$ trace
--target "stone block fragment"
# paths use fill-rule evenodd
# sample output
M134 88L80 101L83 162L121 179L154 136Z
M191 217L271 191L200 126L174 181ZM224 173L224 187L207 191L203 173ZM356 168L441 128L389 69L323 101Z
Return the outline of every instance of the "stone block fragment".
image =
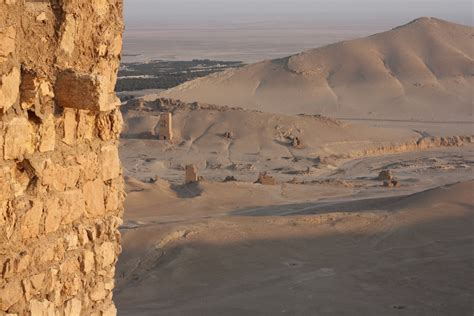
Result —
M49 114L45 119L43 119L39 129L39 139L38 150L42 153L53 151L55 150L56 134L54 116Z
M65 109L63 116L63 142L69 145L74 145L76 141L77 122L76 119L76 111L72 109Z
M83 303L79 300L75 298L66 302L65 311L65 315L72 316L81 316L82 304Z
M31 208L27 211L23 217L22 224L20 227L20 233L21 237L26 239L36 237L40 234L40 224L43 213L43 203L35 200L31 204Z
M4 112L14 105L17 101L19 96L20 86L20 71L18 67L14 67L8 74L0 75L0 109L3 109Z
M55 98L59 105L65 108L70 108L97 111L109 111L113 110L119 106L120 102L112 91L113 89L105 77L92 74L81 74L68 70L59 74L55 86Z
M264 185L276 185L277 183L276 179L272 176L271 176L266 172L262 172L264 173L260 173L258 180L257 179L256 183Z
M5 311L7 310L13 305L19 301L23 298L21 286L19 282L17 281L13 281L9 283L8 283L2 288L0 290L0 306L1 310Z
M85 198L86 212L88 216L93 217L99 216L105 214L104 190L104 182L100 179L96 179L98 180L88 182L84 184L83 191Z
M15 27L11 26L3 29L0 29L0 63L1 63L8 59L9 55L15 51L15 46L16 32Z
M94 253L93 252L89 250L85 250L83 254L82 260L81 263L81 268L82 272L86 273L86 274L93 270L95 265Z
M51 316L56 315L55 312L54 303L47 300L41 301L35 300L31 300L30 303L30 310L31 316Z
M100 162L102 169L102 180L106 181L114 179L120 176L120 162L118 150L115 145L107 145L102 147L100 157Z
M7 123L5 138L4 151L4 159L8 160L12 159L23 160L25 156L33 153L35 148L34 143L34 128L30 122L26 118L22 117L16 117Z
M70 55L74 52L77 29L77 22L75 18L72 14L67 14L62 25L61 30L60 47L62 51L68 55Z
M116 252L115 243L111 242L105 242L96 250L96 254L99 265L103 268L113 264L115 261L116 256Z

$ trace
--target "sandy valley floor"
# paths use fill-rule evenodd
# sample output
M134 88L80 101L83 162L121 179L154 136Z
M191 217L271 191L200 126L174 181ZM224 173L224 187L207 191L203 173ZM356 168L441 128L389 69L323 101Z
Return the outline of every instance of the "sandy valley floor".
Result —
M186 186L181 184L184 172L166 173L169 179L160 179L155 183L145 183L137 178L145 174L138 168L128 174L127 184L128 194L123 232L123 251L117 270L117 287L115 298L121 315L439 315L472 315L472 252L474 211L472 194L474 187L472 168L474 164L474 146L468 144L462 147L428 149L337 160L330 166L323 166L312 174L301 176L301 184L282 183L275 186L264 186L245 181L245 174L238 174L244 181L223 183L219 179L220 169L205 170L211 180ZM386 189L375 179L381 169L391 169L402 185L397 188ZM143 146L141 155L159 155L150 141L127 139L125 145ZM285 181L285 173L277 170L274 175ZM283 170L293 167L291 160ZM121 155L129 155L125 148Z

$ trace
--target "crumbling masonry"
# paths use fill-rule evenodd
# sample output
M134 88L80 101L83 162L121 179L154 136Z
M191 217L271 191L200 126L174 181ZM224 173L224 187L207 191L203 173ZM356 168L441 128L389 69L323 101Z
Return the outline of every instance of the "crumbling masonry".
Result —
M112 300L112 290L114 286L114 266L120 249L118 227L121 222L124 194L117 145L122 119L118 109L119 103L113 91L120 57L122 37L122 0L0 0L0 315L112 315L116 313Z

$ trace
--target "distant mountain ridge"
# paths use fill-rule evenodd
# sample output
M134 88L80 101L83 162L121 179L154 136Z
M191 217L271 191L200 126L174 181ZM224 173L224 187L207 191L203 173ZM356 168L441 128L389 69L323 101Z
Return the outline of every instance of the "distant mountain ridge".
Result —
M285 58L263 61L238 69L229 70L191 81L164 92L162 96L176 98L191 102L195 101L241 107L285 114L315 113L345 118L401 119L463 121L472 120L472 96L474 77L474 36L473 27L456 24L434 18L420 18L400 27L364 38L342 42L310 50Z

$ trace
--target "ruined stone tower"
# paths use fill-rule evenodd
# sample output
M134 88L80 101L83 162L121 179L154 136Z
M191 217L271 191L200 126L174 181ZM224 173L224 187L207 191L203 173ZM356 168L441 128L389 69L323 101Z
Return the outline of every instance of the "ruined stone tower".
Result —
M172 114L170 113L165 113L160 115L160 119L158 125L158 138L161 140L167 140L171 141L173 139L172 122Z
M115 308L112 301L115 264L120 249L118 227L121 222L123 198L123 183L117 147L122 121L114 88L121 50L122 34L122 0L0 0L0 315L115 315Z

